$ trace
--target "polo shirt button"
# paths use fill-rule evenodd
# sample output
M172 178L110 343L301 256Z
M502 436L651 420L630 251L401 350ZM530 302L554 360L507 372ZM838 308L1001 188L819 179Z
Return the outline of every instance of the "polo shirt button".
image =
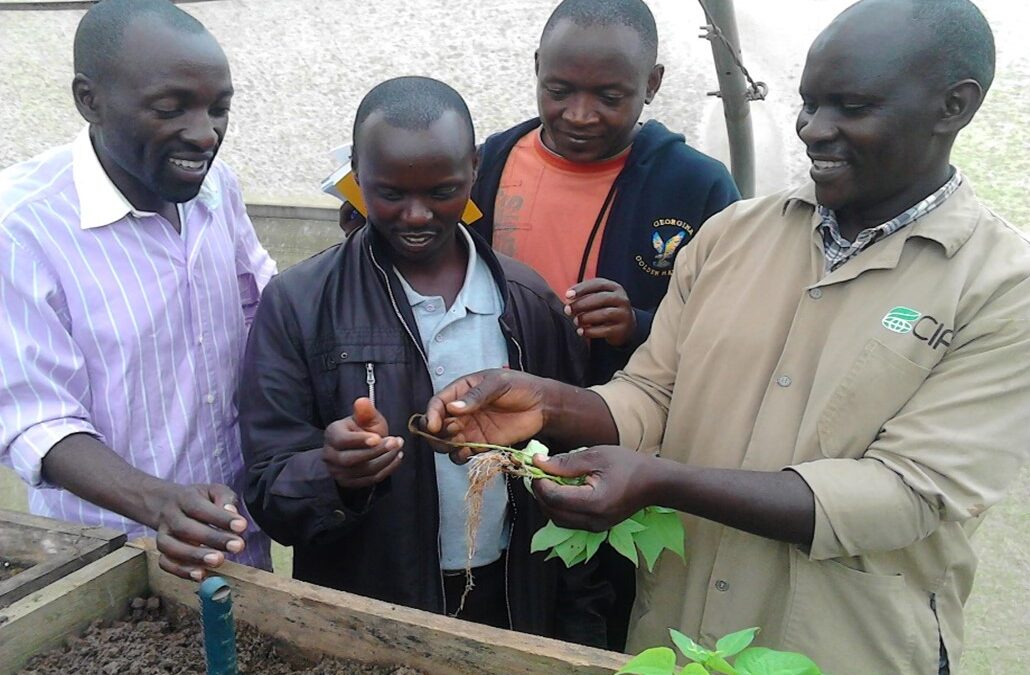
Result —
M338 509L334 510L333 514L339 522L344 522L346 519L346 513L343 511Z
M213 394L209 394L205 396L205 400L208 404L212 404L215 402L215 398Z
M784 375L777 378L777 384L782 387L789 387L792 383L792 379L788 376Z
M439 343L444 341L444 338L442 334L437 334L434 338L435 341Z
M436 367L435 372L438 375L442 375L445 371L444 367L440 366Z
M427 312L435 312L436 308L437 307L433 304L427 304L425 308Z
M715 586L716 589L722 592L727 591L729 587L729 583L726 581L721 579L716 581Z
M814 288L809 290L808 294L809 294L810 298L817 300L821 298L823 294L822 288Z

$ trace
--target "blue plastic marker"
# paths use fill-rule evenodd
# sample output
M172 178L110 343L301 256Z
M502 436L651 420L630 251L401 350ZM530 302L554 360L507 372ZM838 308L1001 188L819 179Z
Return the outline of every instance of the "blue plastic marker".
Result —
M201 601L201 610L206 661L207 665L207 675L238 675L235 629L232 608L231 587L222 577L214 576L206 579L201 583L198 591Z

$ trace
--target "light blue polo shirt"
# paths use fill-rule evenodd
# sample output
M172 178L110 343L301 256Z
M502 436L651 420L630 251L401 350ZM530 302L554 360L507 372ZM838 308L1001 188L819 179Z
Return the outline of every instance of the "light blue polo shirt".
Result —
M467 244L469 259L464 283L450 309L446 308L442 296L422 296L397 272L414 315L427 359L434 392L438 392L458 377L484 369L509 366L507 346L498 321L503 309L503 299L487 264L477 254L475 245L463 225L458 227ZM465 497L469 486L468 465L455 465L447 455L437 453L435 457L437 486L439 495L441 566L443 570L460 570L465 568L467 558L466 525L468 512ZM496 478L486 487L472 566L479 567L497 561L508 546L510 534L508 526L508 504L504 479Z

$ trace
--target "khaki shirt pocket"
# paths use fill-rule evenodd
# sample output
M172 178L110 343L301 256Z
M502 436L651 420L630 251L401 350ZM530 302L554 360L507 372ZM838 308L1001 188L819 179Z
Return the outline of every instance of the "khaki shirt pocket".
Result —
M910 586L903 575L878 574L855 569L835 560L812 561L796 548L791 548L791 599L785 625L783 649L805 653L825 671L836 673L937 675L940 641L936 617L930 605L930 595Z
M885 423L899 411L919 388L930 373L929 369L919 365L873 338L867 342L833 392L817 423L819 443L823 455L828 458L860 458L876 438Z

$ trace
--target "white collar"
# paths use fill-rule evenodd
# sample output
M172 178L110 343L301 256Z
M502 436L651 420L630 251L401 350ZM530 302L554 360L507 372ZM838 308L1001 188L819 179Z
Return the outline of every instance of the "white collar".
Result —
M154 212L142 211L135 208L113 182L105 171L98 158L89 136L88 126L77 135L73 142L72 151L72 166L73 180L80 204L80 227L85 230L110 225L129 215L139 218L155 215ZM220 194L215 181L206 178L196 199L211 208L216 208L220 201Z

